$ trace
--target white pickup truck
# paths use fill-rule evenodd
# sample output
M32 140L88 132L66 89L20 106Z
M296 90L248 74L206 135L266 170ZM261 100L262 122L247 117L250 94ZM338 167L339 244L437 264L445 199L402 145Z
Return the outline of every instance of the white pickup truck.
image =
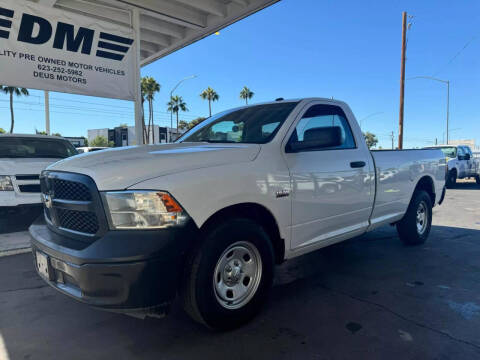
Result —
M50 136L38 135L4 134L0 136L0 233L6 225L4 221L11 216L20 216L24 221L26 217L31 219L30 223L36 217L41 214L40 182L39 177L42 170L53 163L64 158L77 154L76 150L70 142L62 138Z
M447 161L448 174L446 186L450 188L454 187L457 179L472 178L476 180L476 183L480 185L480 159L475 158L469 146L463 145L437 145L439 146L429 147L427 149L441 149Z
M175 296L179 295L185 309L194 319L210 327L223 329L237 326L253 317L264 302L272 283L275 265L283 261L365 233L385 224L396 224L400 238L407 246L423 243L429 235L433 207L443 200L445 188L445 159L441 150L369 151L353 114L344 102L310 97L302 100L284 100L229 110L212 117L186 133L173 144L128 147L81 155L58 162L43 172L41 179L46 222L36 222L30 228L33 252L39 274L52 286L65 294L95 307L139 316L164 314Z

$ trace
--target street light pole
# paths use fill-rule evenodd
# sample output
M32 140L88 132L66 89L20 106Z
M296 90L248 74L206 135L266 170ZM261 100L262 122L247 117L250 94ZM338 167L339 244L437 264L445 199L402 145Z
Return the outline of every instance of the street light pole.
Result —
M437 81L443 83L447 85L447 100L446 119L446 143L448 146L449 142L449 95L450 81L448 80L444 80L429 76L417 76L409 78L406 80L421 79L427 79Z
M362 129L362 125L363 121L371 117L385 113L383 112L374 112L376 113L372 113L366 116L359 120L360 126L361 130Z
M186 77L179 81L171 91L170 93L170 97L169 101L171 101L173 94L173 93L180 85L182 83L187 80L192 79L197 77L197 75L193 75ZM171 122L170 133L172 128L173 130L173 108L170 112L171 118ZM177 130L178 132L178 129Z

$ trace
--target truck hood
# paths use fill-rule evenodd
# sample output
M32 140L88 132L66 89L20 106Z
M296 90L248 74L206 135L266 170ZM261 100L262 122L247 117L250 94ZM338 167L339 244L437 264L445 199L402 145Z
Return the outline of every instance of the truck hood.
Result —
M254 144L218 144L196 143L181 143L179 144L169 144L136 146L116 148L78 155L52 165L47 169L85 174L94 179L99 190L121 190L143 181L161 176L197 169L235 163L253 161L260 151L260 145Z
M18 174L29 175L40 174L42 170L43 170L53 163L62 159L44 158L0 158L0 175L20 175Z

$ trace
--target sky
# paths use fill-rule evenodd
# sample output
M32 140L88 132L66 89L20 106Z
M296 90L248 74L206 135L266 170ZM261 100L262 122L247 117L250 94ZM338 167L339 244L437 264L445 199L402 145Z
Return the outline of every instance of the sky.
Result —
M199 116L208 116L208 103L200 98L201 91L210 85L220 96L219 101L213 104L213 113L244 104L238 94L245 84L255 93L252 103L273 100L277 98L325 97L343 100L349 104L364 130L376 134L379 139L379 147L390 148L392 130L397 143L398 125L401 36L402 10L413 16L408 34L405 98L404 147L418 147L442 143L446 129L446 85L436 81L421 79L407 79L417 76L431 76L450 81L450 139L475 139L480 146L480 111L477 102L480 98L480 2L476 0L369 1L345 0L282 0L276 4L206 38L143 68L141 76L152 76L161 84L161 90L154 101L155 123L162 126L170 126L170 117L166 105L171 89L183 78L194 74L198 77L184 82L176 92L186 101L189 111L180 115L181 120L189 121ZM51 131L67 136L87 136L87 129L114 127L124 123L134 125L132 102L58 93L50 93ZM14 99L16 119L15 133L32 133L45 128L43 92L32 90L30 97ZM0 127L9 130L10 119L7 94L0 96Z

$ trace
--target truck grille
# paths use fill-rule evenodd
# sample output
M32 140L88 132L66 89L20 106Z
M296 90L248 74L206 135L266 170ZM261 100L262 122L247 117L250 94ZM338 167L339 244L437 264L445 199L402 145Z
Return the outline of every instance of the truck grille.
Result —
M71 236L90 237L100 236L107 228L107 224L102 204L99 193L93 180L88 176L79 174L48 171L44 171L40 177L42 197L44 208L45 216L47 223L57 231L67 233Z
M59 199L69 200L86 201L91 201L92 199L90 192L87 186L81 183L63 180L54 178L53 181L53 186L55 197Z
M21 193L39 193L41 192L40 188L39 175L31 174L17 174L14 178L15 183L18 187L18 191Z
M23 185L18 185L20 192L25 193L41 193L40 184L27 184Z
M57 216L59 221L59 225L63 228L68 229L79 232L90 234L96 234L99 228L97 218L94 213L90 212L70 210L64 209L57 209Z

